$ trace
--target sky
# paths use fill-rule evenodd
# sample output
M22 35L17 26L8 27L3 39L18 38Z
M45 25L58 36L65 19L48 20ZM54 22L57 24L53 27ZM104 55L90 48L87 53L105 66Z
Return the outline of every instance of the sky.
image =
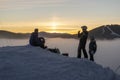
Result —
M78 33L76 32L81 29L79 28L84 25L88 26L88 30L90 30L97 27L102 25L113 24L120 24L120 0L0 0L0 30L6 30L14 32L21 32L23 33L32 32L34 28L39 28L39 31L55 32L66 33L72 33L70 34Z

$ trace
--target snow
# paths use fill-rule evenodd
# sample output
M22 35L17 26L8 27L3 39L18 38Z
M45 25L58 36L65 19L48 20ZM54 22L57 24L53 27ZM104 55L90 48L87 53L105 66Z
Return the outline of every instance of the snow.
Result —
M102 34L106 33L105 32L105 27L103 27Z
M120 37L120 35L115 32L109 27L107 26L108 27L103 27L102 32L103 35L105 32L105 28L106 28L110 31L112 35Z
M110 31L111 31L111 34L116 36L120 37L120 35L116 33L109 27L106 28Z
M104 68L100 65L99 65L94 62L90 61L86 59L82 59L72 58L49 52L47 49L42 49L39 47L33 47L28 45L26 46L3 47L0 48L0 80L120 80L120 76L116 74L111 70L108 68Z

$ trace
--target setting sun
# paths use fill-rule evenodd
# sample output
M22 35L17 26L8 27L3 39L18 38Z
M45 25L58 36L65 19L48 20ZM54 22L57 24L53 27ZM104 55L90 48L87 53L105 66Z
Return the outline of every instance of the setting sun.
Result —
M51 29L56 29L59 24L57 22L53 22L49 25L53 28Z

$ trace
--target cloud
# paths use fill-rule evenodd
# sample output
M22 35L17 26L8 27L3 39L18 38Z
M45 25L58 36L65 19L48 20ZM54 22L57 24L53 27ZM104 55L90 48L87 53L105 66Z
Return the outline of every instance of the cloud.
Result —
M0 9L11 9L24 8L38 7L44 7L55 6L60 5L65 2L69 0L0 0Z

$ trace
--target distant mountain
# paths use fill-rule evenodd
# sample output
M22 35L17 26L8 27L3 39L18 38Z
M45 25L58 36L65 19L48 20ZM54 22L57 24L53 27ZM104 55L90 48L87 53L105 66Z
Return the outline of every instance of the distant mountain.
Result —
M89 31L89 36L90 36L94 35L96 39L113 39L120 38L120 25L105 25L98 27ZM7 31L0 30L0 38L4 38L17 39L22 39L29 38L31 33L15 33ZM73 34L72 36L72 34L64 33L51 33L43 32L39 32L39 35L43 37L54 38L73 38L77 39L77 34Z
M98 39L111 39L120 38L120 25L103 25L105 26L101 26L90 31L89 32L89 36L95 35L94 36Z
M0 38L4 38L15 39L22 39L27 38L31 35L28 33L25 34L21 33L15 33L7 31L1 30L0 31Z
M66 33L50 33L44 32L40 32L39 35L43 37L54 38L58 38L56 37L63 38L76 38L76 35L74 35Z
M22 39L29 38L31 33L15 33L7 31L1 30L0 31L0 38L4 38L13 39ZM39 35L43 37L52 38L58 38L56 37L63 38L75 38L75 36L70 34L64 33L51 33L43 32L39 32Z

